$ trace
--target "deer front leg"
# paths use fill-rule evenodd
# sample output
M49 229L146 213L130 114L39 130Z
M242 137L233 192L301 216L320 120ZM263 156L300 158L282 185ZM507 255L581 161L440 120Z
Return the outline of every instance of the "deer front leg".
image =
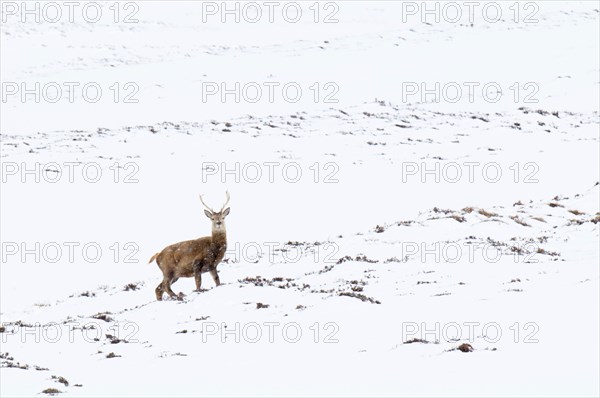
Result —
M202 262L198 259L193 265L194 276L196 285L196 291L200 292L201 288L202 280L201 274L202 266Z
M195 279L196 287L196 291L200 292L201 290L201 285L202 281L201 272L199 271L195 271L194 277Z
M216 285L217 286L218 286L222 283L220 283L220 279L216 269L212 269L211 271L210 269L210 274L212 277Z

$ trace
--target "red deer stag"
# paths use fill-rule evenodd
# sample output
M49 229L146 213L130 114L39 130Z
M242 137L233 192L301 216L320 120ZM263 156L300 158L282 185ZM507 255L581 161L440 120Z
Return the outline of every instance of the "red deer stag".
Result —
M148 263L152 263L155 259L163 274L163 280L155 289L157 300L162 300L164 291L172 298L182 299L182 294L176 295L170 286L182 277L195 277L196 291L200 291L202 279L200 274L209 272L217 286L221 284L216 268L223 258L227 247L226 232L224 220L231 210L228 206L230 198L229 192L227 190L225 203L219 212L212 210L204 201L201 194L200 199L207 210L203 210L205 214L212 222L212 235L194 240L179 242L166 247L161 252L154 254Z

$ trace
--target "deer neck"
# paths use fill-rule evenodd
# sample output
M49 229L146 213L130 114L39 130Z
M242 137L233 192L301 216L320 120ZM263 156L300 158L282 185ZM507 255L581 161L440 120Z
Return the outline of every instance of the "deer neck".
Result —
M224 228L220 230L213 230L212 233L212 240L213 244L215 244L222 245L222 244L226 245L227 241L226 236L226 231Z

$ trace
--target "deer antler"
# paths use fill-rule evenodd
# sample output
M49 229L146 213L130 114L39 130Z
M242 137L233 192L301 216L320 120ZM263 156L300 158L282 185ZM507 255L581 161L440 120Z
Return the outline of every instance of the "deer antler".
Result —
M200 199L200 200L205 207L212 213L215 213L215 211L206 204L203 199L203 195L199 195Z
M230 195L228 191L226 191L226 201L221 210L222 213L226 208L230 200Z
M230 195L228 191L226 191L226 201L222 208L221 208L220 212L223 212L227 206L230 200ZM215 213L217 213L205 203L203 199L203 195L199 195L200 199L202 203L210 212Z

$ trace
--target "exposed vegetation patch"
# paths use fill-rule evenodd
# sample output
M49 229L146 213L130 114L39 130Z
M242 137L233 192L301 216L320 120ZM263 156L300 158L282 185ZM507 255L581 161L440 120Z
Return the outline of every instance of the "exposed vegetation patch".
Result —
M523 226L530 227L530 225L528 224L523 220L516 215L512 215L514 216L510 216L510 220L511 219L518 224Z
M128 341L123 339L121 339L113 335L109 334L105 334L105 337L109 340L110 344L128 343Z
M363 255L358 255L353 258L352 256L347 255L340 258L336 263L336 264L340 264L347 261L365 262L370 263L377 263L380 261L378 260L369 259L366 255L362 254Z
M449 209L441 209L437 207L435 207L431 210L435 213L440 213L448 215L446 214L454 213L454 211Z
M53 396L61 393L63 392L55 388L46 388L46 389L41 392L41 393L50 395Z
M523 107L517 108L525 114L534 113L544 116L548 116L550 115L554 116L558 118L559 117L559 113L558 111L554 111L550 112L545 110L537 109L539 110L533 110L529 108L525 107Z
M260 275L255 277L247 277L237 281L243 284L252 284L259 287L267 286L276 287L281 289L285 289L292 288L301 291L308 289L310 289L310 285L305 283L299 284L295 283L293 278L275 277L270 279L261 277Z
M354 292L361 292L364 290L364 286L366 286L367 282L360 280L353 280L345 282L349 285L351 291Z
M106 322L112 322L115 320L108 315L109 314L113 314L110 312L105 312L103 313L99 313L97 314L92 316L92 318L105 321Z
M467 221L465 217L457 212L453 210L449 209L442 209L437 207L433 207L432 212L438 214L442 214L457 221L458 222L462 223ZM468 214L475 210L473 207L467 207L461 210L463 213ZM432 220L438 219L444 217L433 217L429 219Z
M340 296L344 296L353 297L359 299L364 302L369 302L373 304L381 304L381 302L371 297L368 297L363 294L358 293L354 292L341 292L337 294Z
M488 218L493 217L497 217L498 215L498 214L493 212L489 212L484 209L479 209L478 212L479 214L484 216Z
M61 376L57 376L53 375L52 378L54 380L55 380L60 383L64 384L65 386L69 386L69 382L63 377Z
M0 367L9 368L16 368L25 370L29 369L29 365L25 364L22 364L16 361L14 361L14 358L7 352L3 353L0 353Z
M465 217L461 215L454 214L449 217L457 221L463 223L461 222L466 222L466 218Z
M560 253L552 251L548 251L540 247L540 248L537 249L536 253L541 254L548 255L552 257L560 256Z
M402 343L405 344L410 344L417 343L428 344L433 343L429 341L424 339L418 338L412 338ZM437 344L437 343L438 342L434 343Z
M138 290L143 286L143 282L139 282L135 283L130 283L124 286L123 291L134 291Z
M467 352L471 352L475 349L471 345L467 343L463 343L457 347L457 350L467 353Z
M384 262L384 264L393 263L391 262L397 263L404 262L395 257L392 257L387 259Z
M48 368L39 366L37 365L33 365L23 364L14 360L14 358L7 352L3 352L5 353L0 353L0 367L7 368L13 368L25 370L32 368L37 371L45 371L49 370Z
M106 355L106 358L110 359L111 358L115 358L120 357L122 356L114 353L115 352L110 352L110 353Z
M485 117L481 116L473 115L472 114L471 119L479 120L484 122L489 123L489 119Z

